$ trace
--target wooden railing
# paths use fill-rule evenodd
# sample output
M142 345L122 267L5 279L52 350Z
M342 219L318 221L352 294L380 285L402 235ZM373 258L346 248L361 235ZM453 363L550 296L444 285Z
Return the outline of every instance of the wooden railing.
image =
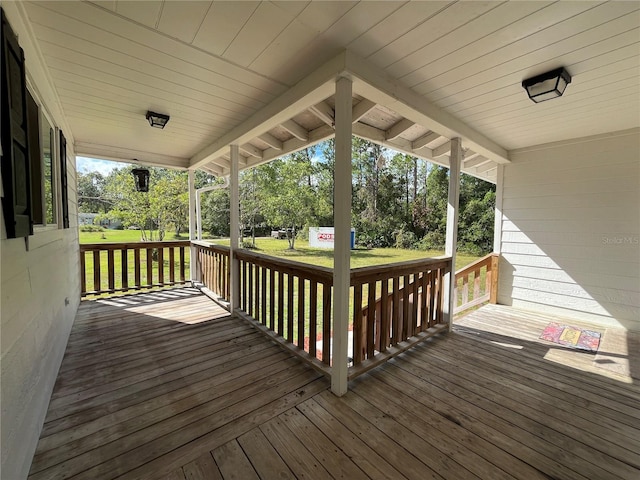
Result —
M214 245L204 242L199 242L193 241L192 246L194 247L196 263L195 281L202 283L220 299L228 302L230 298L230 250L229 246Z
M454 309L454 313L458 313L486 302L497 304L499 254L490 254L457 271L455 276L456 282L456 288L454 293L456 301L456 305Z
M269 332L274 339L288 346L297 353L305 357L314 365L324 371L330 363L331 355L331 310L333 274L331 269L259 254L246 250L237 250L236 257L239 262L240 280L240 309L247 316L259 323L263 330ZM321 347L316 346L321 341Z
M81 285L81 296L129 291L157 287L163 287L187 283L185 272L188 264L188 253L189 241L171 241L165 242L103 243L80 245Z
M353 362L348 377L352 379L425 339L445 329L443 321L443 276L451 270L451 257L440 258L424 259L393 264L353 269L351 273L351 283L353 290L352 310L353 314Z

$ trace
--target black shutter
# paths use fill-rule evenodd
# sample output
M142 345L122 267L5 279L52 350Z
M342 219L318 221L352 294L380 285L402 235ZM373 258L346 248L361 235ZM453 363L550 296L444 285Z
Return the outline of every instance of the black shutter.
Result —
M69 220L68 191L67 172L67 143L62 131L60 130L60 143L61 181L61 190L62 210L63 228L69 228L70 225Z
M25 237L33 233L33 225L31 215L30 175L29 162L28 129L24 54L18 43L17 38L10 27L2 10L0 9L1 41L0 111L0 131L2 150L1 166L3 193L2 204L7 236L9 238Z

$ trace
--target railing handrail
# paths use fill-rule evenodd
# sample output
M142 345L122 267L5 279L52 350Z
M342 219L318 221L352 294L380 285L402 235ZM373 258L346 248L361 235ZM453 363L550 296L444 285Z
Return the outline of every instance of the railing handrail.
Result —
M460 277L464 275L472 272L477 269L487 265L491 263L491 259L494 257L499 257L499 254L495 253L491 253L487 255L458 270L455 272L456 278Z
M414 273L418 271L423 271L426 267L433 268L446 268L451 260L451 256L440 256L421 259L378 265L355 268L351 269L351 286L377 280L382 280L386 277L400 276Z
M249 260L258 265L267 267L274 266L285 273L303 277L308 279L312 278L326 285L332 285L333 281L333 269L329 267L325 267L297 261L285 259L264 254L252 252L245 249L239 249L235 251L238 260Z
M193 245L211 249L213 251L217 251L223 253L227 253L231 250L229 246L217 244L210 242L202 240L192 240L191 243Z
M153 241L149 242L145 241L135 242L108 242L100 243L80 244L80 252L84 252L100 250L118 250L125 249L146 248L181 247L190 245L190 240L173 240L171 241Z

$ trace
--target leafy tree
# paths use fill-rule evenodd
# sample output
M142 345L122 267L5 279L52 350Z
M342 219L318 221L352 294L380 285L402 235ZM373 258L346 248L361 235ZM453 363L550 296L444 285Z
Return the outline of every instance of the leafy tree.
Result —
M140 229L143 241L153 241L153 231L158 230L158 240L162 241L169 226L173 225L178 233L184 228L188 221L188 200L187 173L155 168L150 168L150 179L149 192L139 192L135 191L133 178L128 169L117 170L112 172L107 180L104 191L107 197L115 203L109 213L112 218L120 219L125 227L136 227Z
M296 231L309 223L313 217L313 205L316 200L315 190L309 181L313 171L309 149L305 149L280 159L275 160L260 167L258 178L260 183L260 200L265 218L270 225L287 228L287 237L290 250L295 248Z
M110 209L111 205L107 198L104 197L105 176L98 172L92 172L84 173L78 172L78 208L81 213L105 213Z

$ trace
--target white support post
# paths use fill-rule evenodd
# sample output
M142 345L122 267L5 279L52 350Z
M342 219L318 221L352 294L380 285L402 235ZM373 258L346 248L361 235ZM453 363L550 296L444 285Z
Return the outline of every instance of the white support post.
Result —
M334 179L334 226L335 230L334 245L334 262L333 285L334 298L333 315L332 365L331 372L331 390L336 396L341 396L347 393L348 385L348 333L349 311L350 273L350 246L352 170L351 150L352 140L352 83L350 79L342 77L336 81L335 110L335 156Z
M233 314L240 304L239 299L240 288L239 263L235 256L235 252L239 247L239 149L238 145L230 145L231 170L230 175L230 287L230 311Z
M444 312L444 321L448 323L449 331L451 331L453 326L453 314L455 306L455 271L458 223L459 192L460 186L460 172L463 155L461 145L461 139L458 137L451 139L450 169L449 174L448 199L446 229L445 255L452 257L452 264L451 271L444 278L444 300L443 304Z
M202 224L201 203L201 194L200 190L196 190L195 195L196 199L195 204L196 215L197 225L197 229L196 240L202 240Z
M191 242L196 238L196 202L195 179L195 171L191 169L188 172L189 209L189 236ZM191 245L190 252L190 278L192 282L196 279L197 274L196 255L195 247Z
M495 210L494 233L494 242L493 253L501 253L502 222L503 194L504 165L499 164L497 168L496 189Z

